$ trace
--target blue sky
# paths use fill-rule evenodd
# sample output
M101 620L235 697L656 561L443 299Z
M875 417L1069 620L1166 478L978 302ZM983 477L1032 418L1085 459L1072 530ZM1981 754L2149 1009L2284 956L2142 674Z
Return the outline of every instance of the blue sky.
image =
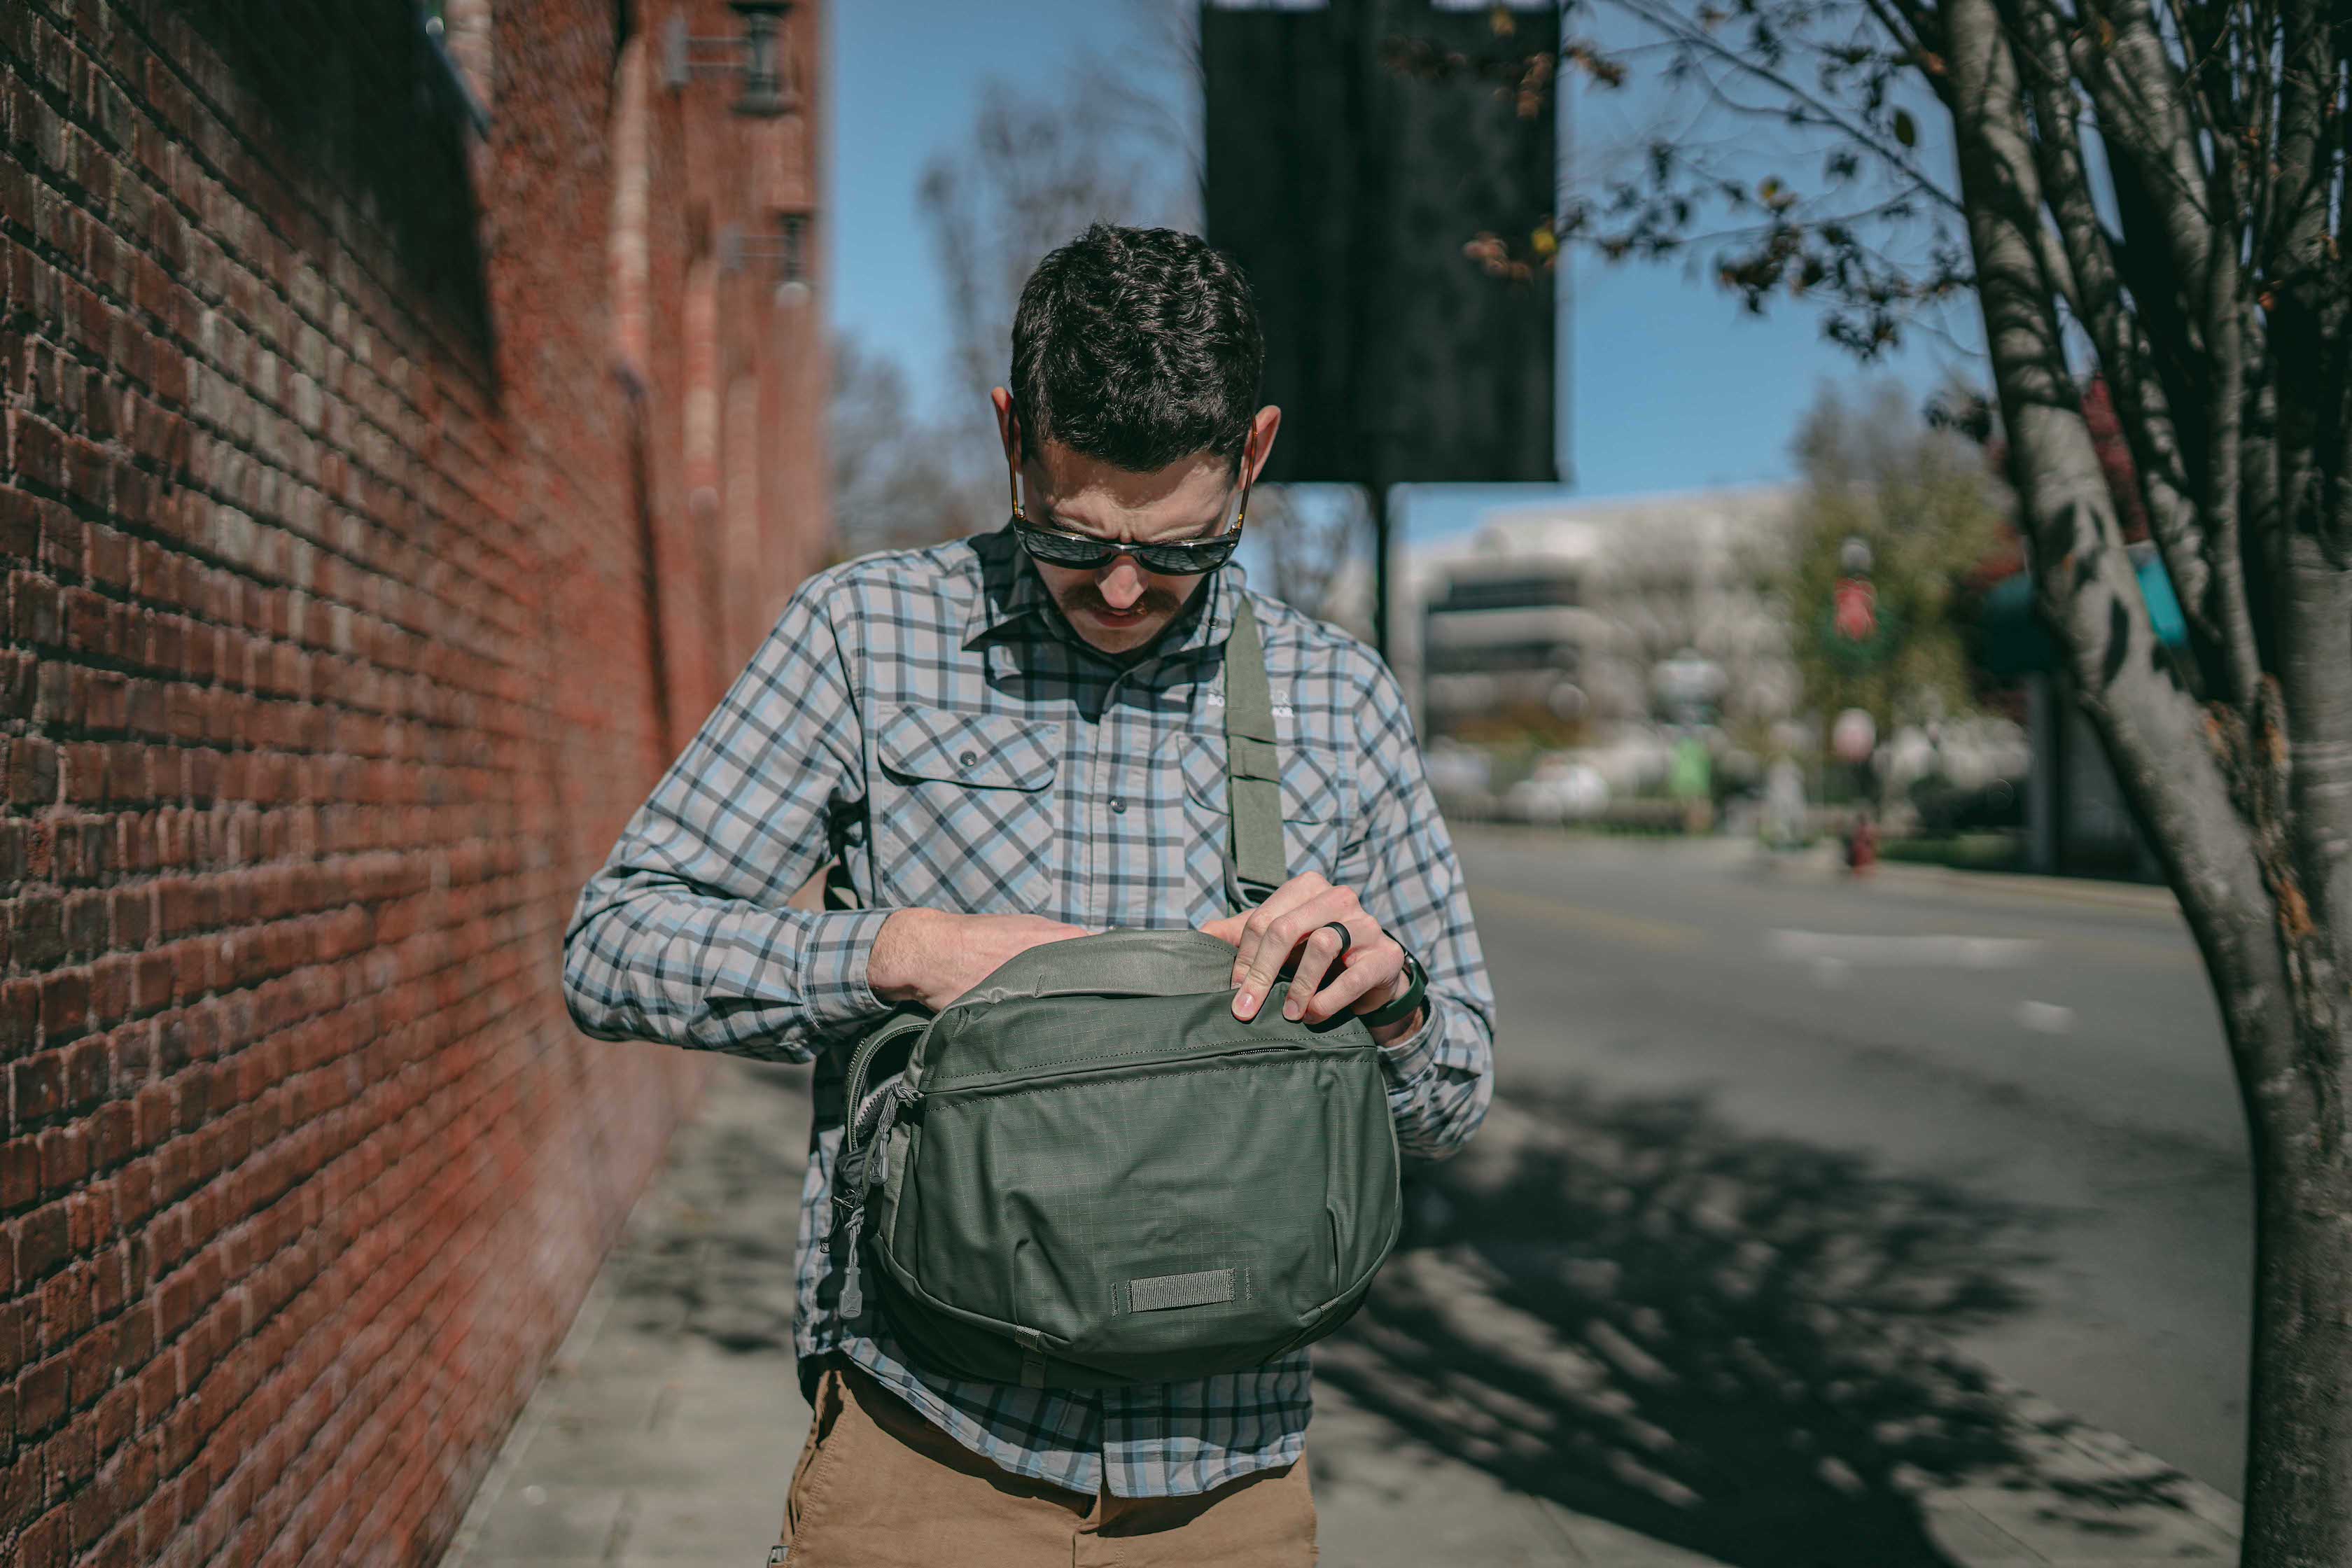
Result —
M1114 55L1133 45L1138 0L852 0L832 6L832 312L837 327L898 359L918 388L944 377L945 303L917 211L916 188L925 161L967 132L982 85L992 75L1037 93L1052 93L1057 63L1080 46ZM1572 493L1590 498L1789 478L1789 437L1818 384L1860 375L1850 357L1822 340L1815 314L1786 306L1759 320L1744 313L1735 299L1671 266L1607 265L1584 258L1570 277L1562 374L1569 402ZM1539 490L1424 488L1406 496L1407 525L1415 538L1436 537L1471 524L1496 500L1528 499ZM1881 368L1925 395L1956 359L1949 343L1917 340ZM1579 144L1606 141L1615 108L1586 104L1576 110Z

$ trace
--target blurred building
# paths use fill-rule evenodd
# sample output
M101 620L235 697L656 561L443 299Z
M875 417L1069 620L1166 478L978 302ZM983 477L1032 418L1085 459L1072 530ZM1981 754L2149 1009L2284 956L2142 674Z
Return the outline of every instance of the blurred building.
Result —
M558 990L562 931L577 889L824 544L820 4L791 6L761 80L744 75L746 18L719 0L354 0L331 6L257 6L216 0L8 0L0 15L0 536L10 558L0 677L0 1042L10 1073L0 1163L0 1390L10 1467L0 1492L0 1561L17 1563L433 1562L702 1078L695 1057L578 1037Z
M1793 712L1800 694L1786 613L1770 585L1790 540L1796 487L1757 486L1500 509L1470 532L1411 547L1400 574L1393 666L1422 703L1425 735L1475 735L1487 726L1594 726L1670 716L1677 679L1708 667L1712 709L1724 723L1769 722ZM1346 622L1363 619L1370 582L1360 567L1335 585L1333 615Z

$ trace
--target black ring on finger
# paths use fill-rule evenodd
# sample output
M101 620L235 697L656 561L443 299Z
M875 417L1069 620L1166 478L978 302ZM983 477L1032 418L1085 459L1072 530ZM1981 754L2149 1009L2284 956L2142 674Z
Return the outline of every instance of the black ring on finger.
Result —
M1352 939L1349 929L1342 921L1335 921L1326 923L1323 928L1338 932L1340 945L1335 957L1344 954L1351 946Z

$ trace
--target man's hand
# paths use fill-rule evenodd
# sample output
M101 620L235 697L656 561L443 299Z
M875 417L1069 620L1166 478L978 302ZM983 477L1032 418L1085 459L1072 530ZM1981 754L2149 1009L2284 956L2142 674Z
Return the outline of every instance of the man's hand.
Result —
M1207 923L1201 930L1235 945L1234 1014L1244 1020L1254 1018L1275 987L1278 973L1296 952L1298 960L1284 1002L1285 1017L1320 1023L1343 1010L1366 1014L1396 999L1404 991L1403 951L1361 906L1354 890L1334 886L1318 873L1307 872L1287 880L1254 910ZM1403 1037L1417 1026L1423 1011L1376 1033L1382 1044ZM1346 927L1350 938L1343 953L1338 934L1325 928L1335 921ZM1337 975L1324 985L1337 961Z
M961 915L921 907L895 910L879 929L868 959L868 984L877 997L892 1004L913 1001L937 1012L1014 955L1044 943L1090 934L1085 929L1026 914Z

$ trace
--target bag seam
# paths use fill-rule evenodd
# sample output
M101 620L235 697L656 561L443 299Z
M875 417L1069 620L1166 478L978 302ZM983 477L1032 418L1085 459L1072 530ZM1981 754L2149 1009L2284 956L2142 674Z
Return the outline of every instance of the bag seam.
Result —
M1016 1070L1030 1073L1040 1073L1057 1068L1095 1061L1111 1061L1152 1054L1153 1047L1145 1047L1129 1050L1063 1058L1031 1065ZM1255 1037L1244 1035L1208 1042L1204 1048L1246 1043ZM969 1086L951 1083L927 1087L927 1092L951 1093ZM1215 1057L1198 1058L1208 1062L1223 1058ZM1309 1049L1313 1047L1299 1046L1297 1049ZM1267 1048L1279 1048L1277 1044Z
M1222 1058L1211 1058L1190 1070L1215 1068L1230 1068L1248 1065L1286 1065L1307 1062L1329 1057L1335 1053L1301 1053L1291 1057L1271 1058L1265 1063L1250 1064L1231 1062ZM1038 1086L991 1094L992 1098L1013 1099L1082 1087L1083 1079L1079 1082ZM1171 1071L1137 1074L1118 1080L1122 1082L1146 1082L1163 1078L1181 1076L1180 1072ZM947 1094L956 1092L950 1089L927 1092L930 1094Z

